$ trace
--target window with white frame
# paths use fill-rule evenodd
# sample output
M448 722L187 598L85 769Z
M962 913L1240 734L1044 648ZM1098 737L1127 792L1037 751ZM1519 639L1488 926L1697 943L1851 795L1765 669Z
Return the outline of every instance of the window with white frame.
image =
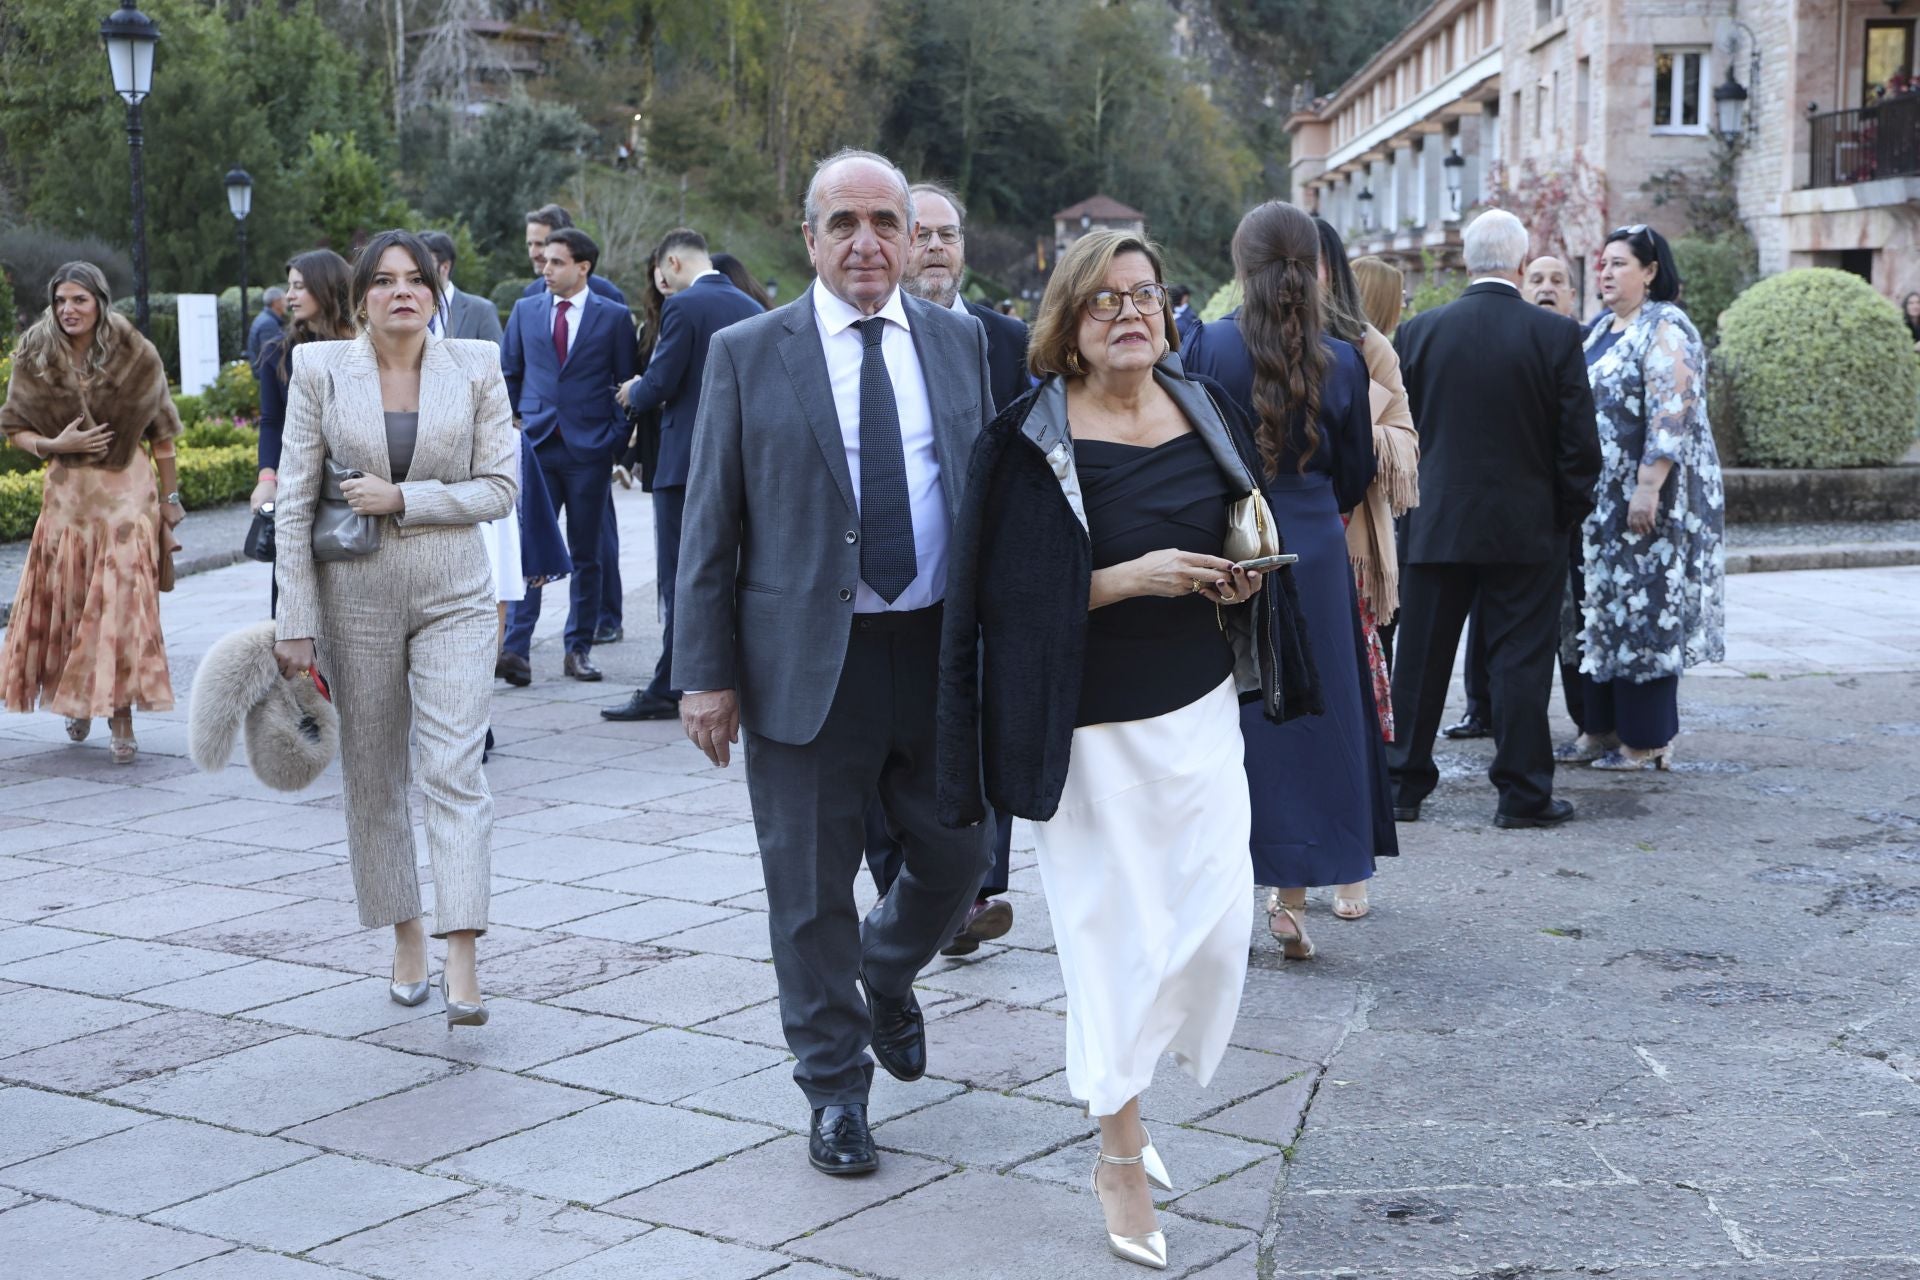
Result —
M1654 133L1703 134L1708 132L1712 109L1707 50L1698 48L1660 48L1655 51L1653 107L1653 129Z
M1565 0L1535 0L1536 27L1544 26L1564 16L1565 12Z

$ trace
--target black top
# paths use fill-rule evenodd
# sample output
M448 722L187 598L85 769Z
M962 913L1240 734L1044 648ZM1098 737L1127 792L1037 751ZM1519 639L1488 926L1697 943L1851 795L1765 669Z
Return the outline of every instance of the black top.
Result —
M1091 532L1093 569L1107 568L1157 550L1173 548L1218 556L1224 545L1228 488L1219 466L1199 434L1191 432L1151 447L1092 440L1074 440L1076 464ZM1211 602L1196 594L1178 597L1134 597L1089 613L1081 690L1075 726L1149 719L1191 704L1219 685L1233 671L1234 655Z

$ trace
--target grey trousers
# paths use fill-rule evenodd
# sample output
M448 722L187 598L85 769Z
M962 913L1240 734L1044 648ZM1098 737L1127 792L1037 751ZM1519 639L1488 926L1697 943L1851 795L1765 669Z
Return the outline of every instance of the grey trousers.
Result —
M493 804L480 760L490 711L496 621L492 575L477 526L445 526L402 537L389 523L379 550L365 559L317 565L318 591L323 613L317 658L339 712L349 849L360 921L373 928L420 917L422 909L409 805L410 737L417 744L427 846L435 888L434 936L487 929Z
M863 973L874 991L890 997L907 996L917 975L962 920L993 861L990 823L954 831L937 822L935 803L935 704L940 608L855 617L837 692L823 727L813 742L797 746L745 733L748 783L769 903L769 925L786 1040L797 1060L794 1077L813 1108L866 1102L873 1066L865 1051L871 1036L871 1018L856 981ZM862 865L865 809L876 790L903 847L903 868L864 922L856 910L853 883Z

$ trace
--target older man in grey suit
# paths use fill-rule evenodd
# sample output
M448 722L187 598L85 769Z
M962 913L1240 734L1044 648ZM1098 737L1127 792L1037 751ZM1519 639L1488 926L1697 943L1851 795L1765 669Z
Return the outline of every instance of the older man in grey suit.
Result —
M503 340L503 327L497 310L490 300L458 289L453 283L452 276L456 261L455 245L450 235L439 231L422 232L421 238L433 254L438 267L441 303L433 319L434 331L445 337L461 339L485 339L500 345Z
M686 690L680 713L689 737L720 766L744 729L749 789L768 893L771 938L786 1038L798 1061L794 1076L813 1107L809 1160L827 1174L864 1173L877 1166L865 1113L874 1056L896 1078L915 1080L926 1070L924 1026L911 984L962 920L991 861L989 828L944 829L934 815L934 706L946 549L972 447L992 411L985 332L978 320L903 294L899 288L914 218L908 179L883 156L847 150L821 163L807 190L804 236L818 279L794 303L716 332L707 359L686 500L675 631L675 677ZM877 792L904 844L904 869L864 922L853 901L867 800Z

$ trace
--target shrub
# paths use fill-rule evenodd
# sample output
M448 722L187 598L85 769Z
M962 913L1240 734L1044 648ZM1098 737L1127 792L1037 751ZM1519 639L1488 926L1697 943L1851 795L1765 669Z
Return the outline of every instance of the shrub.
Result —
M1438 259L1428 250L1422 250L1419 281L1412 291L1408 315L1414 315L1449 303L1460 297L1470 282L1463 273L1441 269Z
M256 480L255 451L251 444L206 449L179 448L176 467L183 504L187 509L198 509L238 500L250 494ZM0 540L17 540L30 537L39 512L43 479L36 465L35 471L0 474Z
M510 277L499 282L492 291L490 299L500 314L504 325L514 306L522 295L528 283L528 279L518 279Z
M237 421L213 418L197 421L188 425L179 439L180 448L210 449L243 445L254 448L258 442L258 431Z
M58 267L72 261L92 262L106 274L111 294L117 299L132 292L132 267L126 253L95 237L76 237L58 234L38 227L23 225L0 231L0 264L10 276L20 304L37 316L44 308L47 281Z
M1842 467L1888 465L1898 460L1915 438L1920 399L1920 365L1896 307L1857 276L1833 269L1807 268L1790 271L1759 282L1741 294L1725 312L1715 362L1719 368L1712 387L1722 400L1717 417L1738 442L1740 460L1761 467Z
M207 416L204 398L201 394L174 393L172 397L178 416L185 427L190 428Z
M1681 305L1709 347L1718 345L1718 318L1758 276L1757 248L1743 231L1719 237L1689 236L1672 240L1671 246L1683 286Z
M1242 305L1243 297L1241 285L1237 279L1232 279L1218 288L1202 307L1200 313L1202 320L1210 323L1220 319Z
M0 357L4 357L12 348L16 330L16 301L11 281L6 270L0 267ZM4 383L0 381L0 396L4 396Z
M243 360L235 360L224 365L215 381L201 393L204 414L209 417L256 419L259 415L259 387L251 367Z

